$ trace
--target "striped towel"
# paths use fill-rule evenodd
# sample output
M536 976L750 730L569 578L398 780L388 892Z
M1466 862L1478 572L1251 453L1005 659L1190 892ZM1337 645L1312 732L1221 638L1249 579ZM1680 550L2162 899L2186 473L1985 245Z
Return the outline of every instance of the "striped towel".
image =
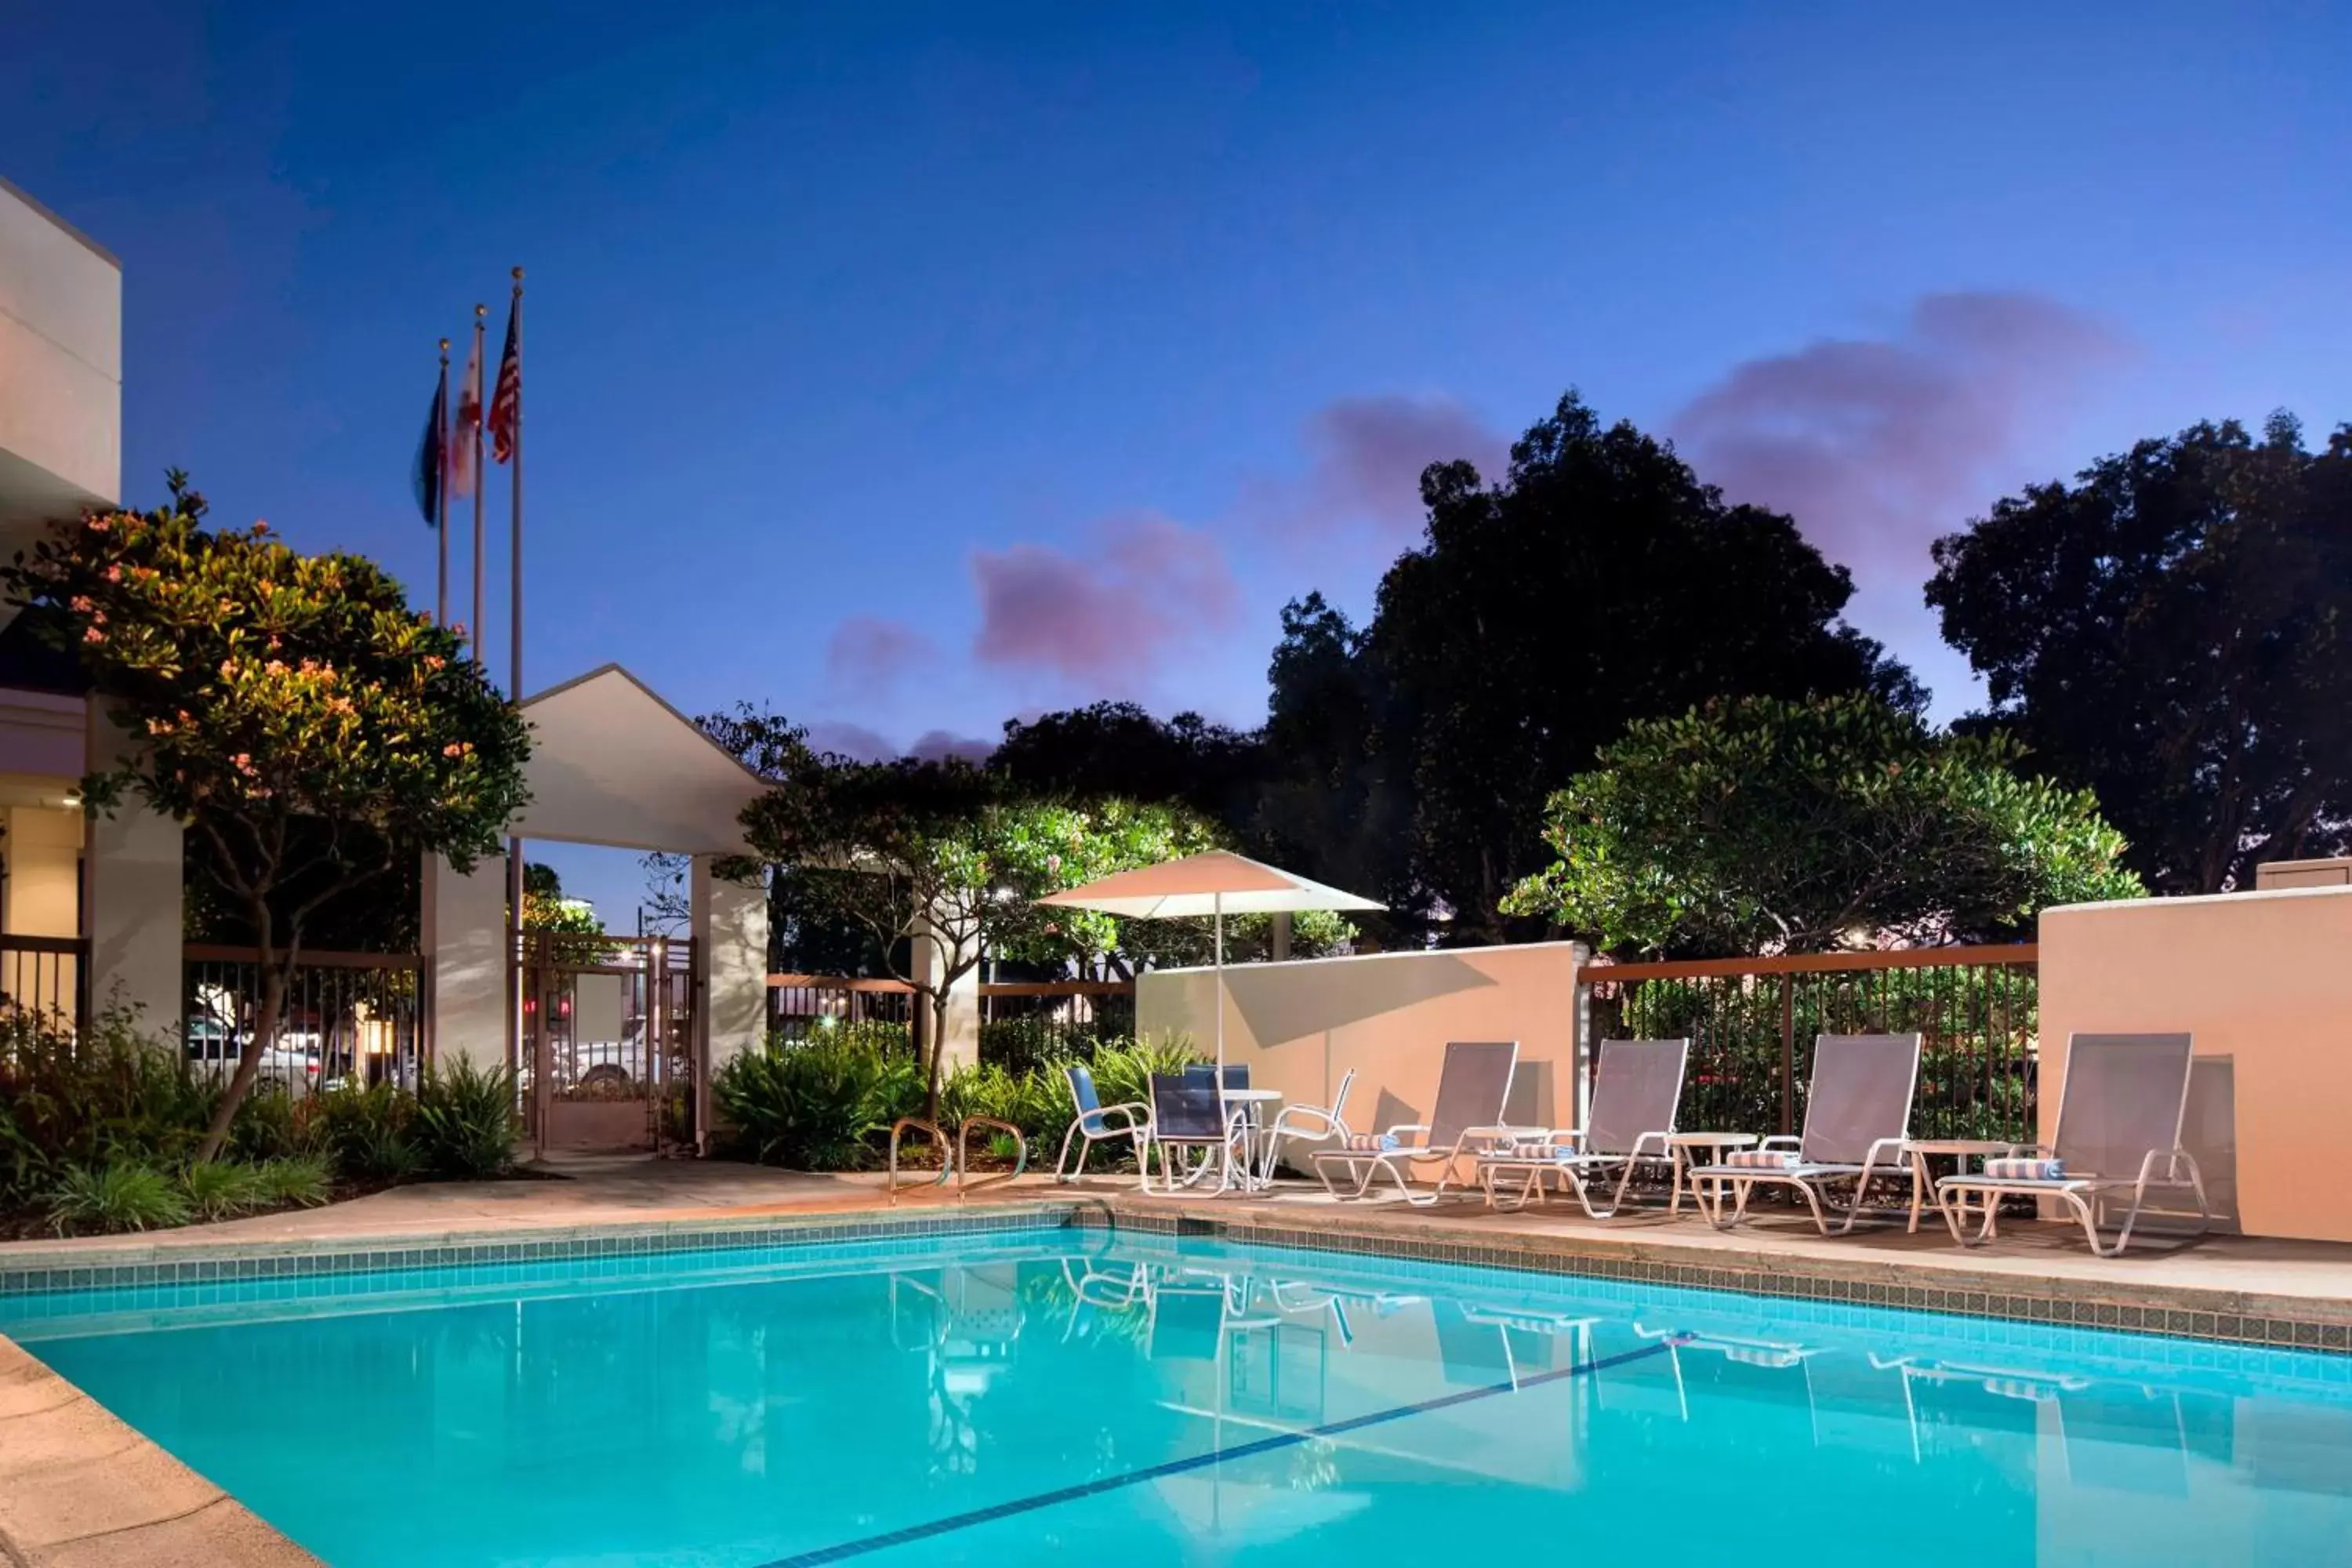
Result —
M1339 1142L1339 1148L1349 1152L1383 1152L1396 1150L1402 1146L1401 1140L1392 1134L1383 1133L1351 1133Z
M1738 1150L1727 1152L1721 1160L1721 1165L1731 1168L1769 1171L1788 1170L1801 1163L1797 1152L1780 1150Z
M1578 1152L1572 1144L1529 1141L1504 1143L1490 1151L1486 1158L1503 1162L1549 1162L1572 1160Z
M2037 1157L1995 1157L1985 1160L1983 1173L1988 1180L2057 1182L2066 1179L2063 1159Z

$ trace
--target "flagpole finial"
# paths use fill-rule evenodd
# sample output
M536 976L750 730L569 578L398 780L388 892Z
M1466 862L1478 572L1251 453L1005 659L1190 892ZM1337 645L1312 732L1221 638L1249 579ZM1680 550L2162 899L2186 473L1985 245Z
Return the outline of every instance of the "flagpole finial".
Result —
M524 268L520 266L516 266L511 268L511 274L518 290L520 287L524 275Z
M438 345L442 357L446 363L450 342L446 337L438 340Z
M475 309L478 320L487 316L487 304L478 302Z

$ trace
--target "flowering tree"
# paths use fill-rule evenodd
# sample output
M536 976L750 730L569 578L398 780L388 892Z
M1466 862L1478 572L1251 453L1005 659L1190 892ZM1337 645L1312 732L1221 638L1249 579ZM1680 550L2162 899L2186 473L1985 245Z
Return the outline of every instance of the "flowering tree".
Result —
M496 851L505 826L523 802L527 732L518 712L462 653L457 634L410 611L400 585L372 562L350 554L300 555L269 537L266 523L240 532L204 528L205 500L174 471L171 504L150 513L96 513L43 543L0 575L13 602L41 609L79 654L97 696L128 736L120 759L83 781L89 810L113 810L128 790L203 837L213 852L197 861L249 917L261 961L257 1016L198 1157L211 1159L257 1076L316 910L421 852L440 855L462 870Z

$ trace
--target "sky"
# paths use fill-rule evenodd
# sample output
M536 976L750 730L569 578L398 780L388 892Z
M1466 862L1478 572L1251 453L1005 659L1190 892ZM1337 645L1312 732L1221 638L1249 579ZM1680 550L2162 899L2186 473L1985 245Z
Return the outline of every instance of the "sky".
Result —
M1384 565L1416 538L1420 468L1460 456L1497 476L1511 438L1573 386L1601 413L1670 437L1710 483L1788 510L1859 583L1850 618L1913 664L1949 718L1979 695L1920 601L1929 542L2020 488L2197 419L2294 410L2318 433L2352 416L2351 8L2320 4L1558 5L851 4L741 6L80 3L8 16L0 60L0 169L123 260L125 500L153 505L167 466L187 467L225 522L266 518L299 548L362 551L433 599L436 552L407 479L445 334L464 343L479 300L496 353L512 265L525 274L526 692L617 659L688 710L772 704L834 748L873 755L983 746L1007 718L1108 697L1255 724L1283 603L1318 588L1361 620ZM490 668L509 681L504 472L488 497ZM635 869L572 858L601 906L634 897ZM468 616L470 535L460 503L454 616Z

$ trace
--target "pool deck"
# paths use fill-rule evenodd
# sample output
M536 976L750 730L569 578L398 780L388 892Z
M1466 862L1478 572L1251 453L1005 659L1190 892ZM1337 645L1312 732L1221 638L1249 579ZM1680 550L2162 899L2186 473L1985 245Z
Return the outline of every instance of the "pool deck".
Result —
M319 1210L254 1217L148 1236L0 1244L0 1271L105 1267L261 1254L278 1257L536 1239L824 1224L1079 1205L1093 1216L1149 1229L1627 1279L2352 1351L2352 1245L2212 1236L2106 1261L2090 1257L2074 1227L2019 1223L1985 1248L1957 1247L1931 1209L1916 1236L1893 1226L1823 1239L1800 1216L1777 1211L1722 1234L1689 1214L1643 1213L1595 1223L1562 1202L1507 1215L1458 1202L1428 1210L1391 1203L1343 1205L1302 1184L1258 1196L1161 1198L1138 1194L1132 1176L1059 1185L1035 1175L958 1200L950 1189L914 1188L891 1205L878 1175L789 1173L733 1164L586 1158L553 1167L557 1179L405 1186ZM277 1568L315 1561L4 1338L0 1341L0 1565L32 1568L116 1563L154 1568Z

